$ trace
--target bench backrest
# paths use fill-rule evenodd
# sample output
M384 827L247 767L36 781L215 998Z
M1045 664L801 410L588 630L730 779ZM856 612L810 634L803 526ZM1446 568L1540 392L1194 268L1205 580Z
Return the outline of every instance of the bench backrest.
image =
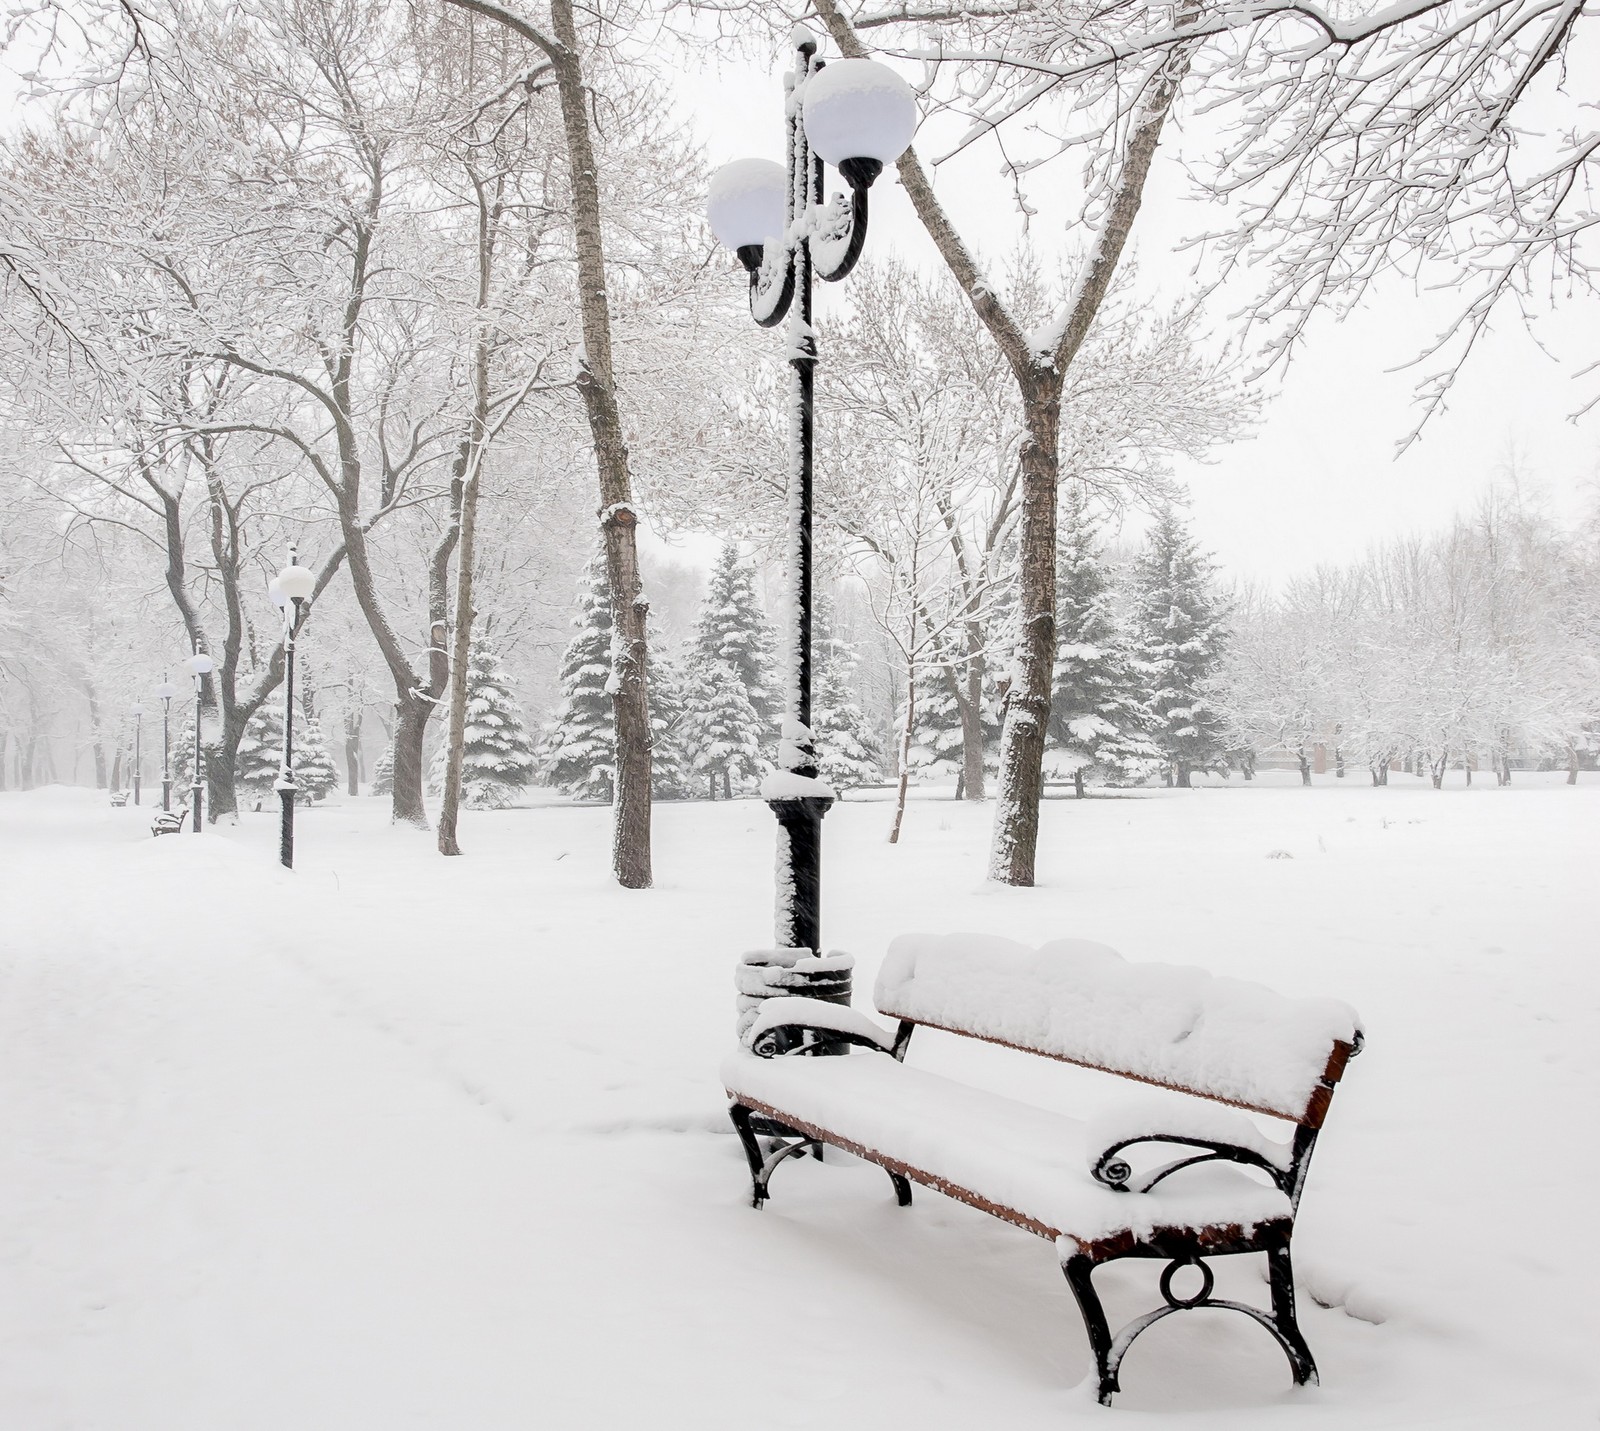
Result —
M1186 966L1129 963L1108 946L1081 940L1058 940L1033 951L1014 941L976 934L906 935L893 941L878 978L874 1000L883 1015L1013 1047L1316 1127L1321 1126L1333 1088L1361 1037L1358 1017L1350 1007L1332 999L1287 997L1265 987Z

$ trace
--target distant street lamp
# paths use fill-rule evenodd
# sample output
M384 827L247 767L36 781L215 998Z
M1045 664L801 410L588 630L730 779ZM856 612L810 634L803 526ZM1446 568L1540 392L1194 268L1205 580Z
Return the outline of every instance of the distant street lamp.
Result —
M142 704L136 703L129 708L135 720L135 742L132 784L134 805L139 806L141 801L142 735L142 718L146 708Z
M279 775L274 787L281 796L280 861L285 868L293 868L295 798L297 788L294 780L293 747L295 638L304 602L310 598L315 588L315 573L296 563L295 548L289 548L289 563L269 585L269 594L282 611L285 660L285 703L283 725L282 754Z
M163 739L162 806L163 812L170 811L171 805L170 741L170 705L173 698L178 692L178 688L168 680L164 671L162 684L155 688L155 693L162 703Z
M195 700L195 730L191 792L192 828L195 833L203 832L202 810L203 796L201 757L201 702L204 677L214 669L214 660L202 650L197 639L194 653L182 662L194 678Z
M710 180L707 213L714 234L748 270L751 314L759 325L772 328L787 316L790 397L788 578L791 618L785 716L777 771L762 787L781 828L775 944L820 953L821 823L834 794L818 776L812 720L812 556L814 376L819 354L812 324L812 274L836 282L852 271L862 252L868 224L868 190L878 175L906 151L918 123L916 100L908 84L889 67L866 59L844 59L825 66L816 56L818 39L800 25L793 32L796 66L786 78L787 167L762 159L742 159L723 166ZM824 163L834 164L852 192L824 202Z

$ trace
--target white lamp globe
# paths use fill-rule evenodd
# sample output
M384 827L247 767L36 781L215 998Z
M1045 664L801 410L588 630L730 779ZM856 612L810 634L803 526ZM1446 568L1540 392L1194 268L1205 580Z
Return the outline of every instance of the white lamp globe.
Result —
M192 675L199 677L209 673L214 669L214 660L204 652L197 652L184 659L184 666Z
M306 600L310 598L315 587L315 576L312 571L302 566L296 564L285 567L278 575L277 584L284 597L288 600Z
M860 57L834 61L806 81L803 92L803 122L812 150L825 161L836 166L849 159L873 159L884 165L892 164L907 150L919 122L915 95L905 80L886 65Z
M788 180L784 168L775 161L751 158L726 163L714 173L708 186L707 217L713 232L721 244L733 250L752 245L764 245L781 237L784 231Z
M288 599L283 592L278 578L274 577L270 580L267 588L269 597L277 607L282 608L287 605Z
M170 682L165 681L155 688L154 694L164 701L170 700L178 694L178 688Z
M146 712L145 707L140 703L135 703L130 708L130 713L136 717L142 717Z

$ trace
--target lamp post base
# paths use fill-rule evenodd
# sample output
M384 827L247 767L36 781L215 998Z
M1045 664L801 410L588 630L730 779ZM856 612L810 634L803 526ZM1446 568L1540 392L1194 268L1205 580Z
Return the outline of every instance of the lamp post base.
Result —
M280 863L287 869L293 869L294 837L295 787L284 788L281 784L278 788L281 804L280 831Z
M196 833L202 832L203 826L203 786L197 782L191 788L192 830Z
M775 946L788 949L803 948L820 955L821 820L834 802L831 796L806 795L771 798L767 801L780 825L777 867L777 898Z

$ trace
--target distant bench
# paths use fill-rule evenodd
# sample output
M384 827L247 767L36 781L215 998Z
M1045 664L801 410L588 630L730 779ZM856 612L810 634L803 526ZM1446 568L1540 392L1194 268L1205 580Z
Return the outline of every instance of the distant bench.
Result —
M1198 968L1128 963L1105 945L1058 941L1035 951L1005 940L973 935L918 936L893 943L875 988L877 1010L899 1023L894 1034L850 1008L802 996L767 999L721 1071L752 1175L755 1207L765 1202L772 1173L783 1160L828 1143L885 1168L902 1207L911 1203L910 1182L920 1183L1056 1243L1064 1274L1079 1304L1096 1360L1101 1404L1110 1405L1124 1356L1139 1333L1175 1310L1224 1307L1247 1314L1271 1332L1288 1357L1296 1384L1317 1381L1316 1364L1297 1324L1290 1242L1307 1167L1334 1088L1364 1039L1354 1011L1332 999L1289 999L1259 985L1213 976ZM1144 1098L1145 1106L1108 1107L1086 1123L904 1065L911 1036L920 1025L1072 1063L1211 1101ZM1160 1306L1112 1334L1091 1277L1095 1267L1125 1257L1165 1259ZM1271 1311L1214 1296L1210 1257L1260 1252L1266 1255ZM1221 1103L1293 1123L1293 1141L1282 1145ZM1130 1150L1160 1145L1167 1159L1137 1171ZM1175 1291L1174 1277L1187 1267L1198 1287Z

